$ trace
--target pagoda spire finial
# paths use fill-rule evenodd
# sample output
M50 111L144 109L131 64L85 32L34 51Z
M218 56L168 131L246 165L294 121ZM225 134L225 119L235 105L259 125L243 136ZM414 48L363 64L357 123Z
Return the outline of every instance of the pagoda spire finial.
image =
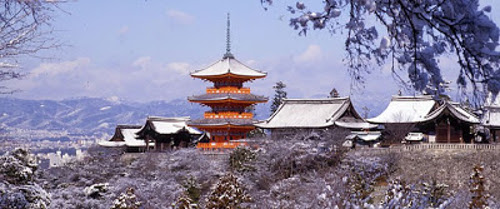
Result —
M223 59L230 58L234 58L234 56L231 52L230 35L230 13L227 13L227 19L226 40L226 52L223 57Z

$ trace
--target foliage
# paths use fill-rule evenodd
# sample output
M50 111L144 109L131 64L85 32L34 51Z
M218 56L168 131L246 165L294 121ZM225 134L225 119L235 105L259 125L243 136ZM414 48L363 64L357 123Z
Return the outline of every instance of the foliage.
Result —
M173 207L176 209L197 209L199 208L198 204L193 201L189 196L184 193L179 198L176 203L173 204Z
M245 189L234 175L229 173L221 177L219 181L207 199L207 203L206 208L211 209L218 209L223 208L234 209L245 208L243 204L251 201L251 197L246 193Z
M484 169L484 167L480 165L475 165L477 166L474 166L472 175L470 177L470 191L472 194L472 199L469 206L470 209L480 209L489 208L488 205L488 201L489 195L486 190L486 182L485 178L482 173Z
M391 209L394 208L406 208L410 209L425 208L444 208L449 205L449 202L451 194L448 191L448 185L437 183L434 179L429 183L425 182L416 185L414 184L407 184L403 181L396 179L391 182L388 189L383 203L383 207Z
M184 192L172 206L177 209L196 209L200 208L198 204L201 194L201 190L199 185L196 181L196 180L193 176L189 176L183 184L183 186L185 190Z
M9 152L2 156L0 156L0 208L17 208L21 209L42 208L48 208L51 203L50 195L42 188L34 182L36 171L38 166L35 159L27 150L21 149L16 149L15 151Z
M312 29L327 29L332 32L346 34L345 45L350 75L357 81L364 82L363 73L372 71L371 64L376 61L380 66L387 61L391 64L393 73L404 85L412 88L418 92L440 96L446 91L447 82L443 78L442 73L438 63L440 58L450 55L457 59L460 66L456 82L464 90L468 87L472 88L473 97L483 99L485 91L489 91L496 95L500 90L500 71L498 67L500 63L500 53L496 50L499 40L500 31L497 26L487 15L492 9L490 5L480 9L478 0L456 0L452 1L434 0L326 0L321 2L321 9L308 8L304 3L298 2L293 6L288 6L288 10L291 14L290 26L299 31L302 36ZM272 4L274 0L260 0L265 4ZM403 78L400 73L407 74L408 80Z
M245 147L238 147L232 151L229 156L229 165L231 169L242 173L255 170L255 167L251 164L256 158L256 153L253 151Z
M275 94L270 109L271 115L274 114L279 107L283 101L283 99L286 99L287 97L287 93L285 90L286 86L282 81L278 81L273 87L274 90L275 88Z
M0 176L7 181L12 184L26 184L32 181L36 170L38 166L34 157L30 155L28 151L23 149L15 149L12 153L4 155L0 157Z
M113 203L111 209L137 209L141 208L142 203L138 200L137 199L134 188L130 187L131 188L127 188L126 192L121 194Z
M23 78L25 76L17 71L18 65L17 57L24 55L33 55L42 50L59 46L51 35L53 31L50 24L52 20L52 13L59 3L58 0L47 1L37 0L22 1L18 0L4 0L0 5L0 12L1 16L0 21L0 47L0 81ZM0 86L0 93L14 93L5 86Z
M200 186L197 182L195 178L193 176L189 176L183 184L182 186L184 187L185 191L185 193L190 200L195 203L196 203L200 200L201 192Z

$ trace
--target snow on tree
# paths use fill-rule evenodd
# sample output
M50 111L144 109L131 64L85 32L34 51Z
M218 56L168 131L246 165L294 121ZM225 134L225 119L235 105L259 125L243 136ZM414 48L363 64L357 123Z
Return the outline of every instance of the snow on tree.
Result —
M36 160L29 152L23 149L17 149L12 152L8 153L0 157L0 208L18 208L22 209L27 208L48 208L51 202L50 196L46 191L33 181L34 180L35 172L38 167Z
M135 192L134 188L130 187L131 188L127 188L125 193L121 193L119 197L114 201L112 206L111 209L140 209L142 204L141 201L138 200L136 194L135 196Z
M230 168L238 172L245 173L243 172L254 171L255 167L251 164L256 158L256 153L253 151L247 148L243 147L237 147L237 148L233 150L230 154L229 159L229 164Z
M287 98L287 93L285 90L286 86L282 81L278 81L273 87L274 90L275 88L275 94L270 109L271 115L278 109L281 104L283 100Z
M390 181L389 187L386 193L384 200L382 204L383 208L406 208L410 209L431 208L445 208L450 203L451 195L448 189L448 185L439 183L437 181L433 180L429 182L423 182L420 184L406 184L405 182L398 179Z
M469 205L469 209L482 209L489 208L488 203L489 195L486 190L486 182L485 178L482 173L484 169L484 167L480 165L476 165L473 169L473 172L470 177L470 191L472 194L472 199Z
M222 208L233 209L244 208L244 203L247 203L251 201L251 197L246 193L245 189L234 175L229 173L221 177L219 181L209 196L206 201L207 203L206 208L211 209L218 209Z
M4 0L0 5L0 12L1 16L0 21L0 82L13 79L21 79L25 75L15 70L20 67L17 60L20 56L27 55L32 55L42 50L58 47L59 45L52 35L53 31L51 27L52 14L60 0ZM9 90L6 86L0 85L0 93L13 93L13 90Z
M496 48L499 42L500 30L487 14L492 10L491 6L480 8L477 0L325 0L316 2L322 5L322 9L310 9L303 2L298 2L293 6L288 6L288 10L293 16L290 20L290 26L299 31L299 35L305 35L312 29L327 29L332 32L346 34L345 47L350 75L357 81L363 82L365 72L372 72L371 64L375 62L381 65L388 61L392 65L391 69L396 78L408 87L420 92L439 96L446 92L446 83L438 64L441 57L446 56L454 57L460 66L456 81L465 96L468 88L477 104L482 103L487 91L497 95L500 91L500 52ZM274 0L260 0L264 4L272 4ZM401 73L407 74L408 79L404 79Z

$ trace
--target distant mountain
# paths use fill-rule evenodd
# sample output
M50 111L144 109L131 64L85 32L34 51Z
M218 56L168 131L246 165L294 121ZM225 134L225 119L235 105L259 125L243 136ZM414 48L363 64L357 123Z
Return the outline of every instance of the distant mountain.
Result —
M0 98L0 126L4 126L21 129L44 130L66 130L73 133L83 133L87 134L107 132L111 133L117 124L136 124L143 125L147 116L163 116L167 117L186 116L193 118L200 118L208 108L179 99L170 101L156 101L145 103L140 103L112 100L100 98L88 98L70 99L58 101L52 100L29 100L10 98ZM257 118L262 119L267 118L268 105L257 105Z

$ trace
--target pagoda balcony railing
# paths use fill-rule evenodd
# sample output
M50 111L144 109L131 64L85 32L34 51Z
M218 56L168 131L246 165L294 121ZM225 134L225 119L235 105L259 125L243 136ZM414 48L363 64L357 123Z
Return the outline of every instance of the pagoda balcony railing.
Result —
M251 113L243 112L245 113L233 112L221 112L217 113L209 112L205 112L204 114L204 118L209 119L249 119L253 118L253 114Z
M223 87L217 88L209 87L206 89L206 93L209 94L221 94L225 93L242 94L250 94L250 88L246 88L228 87Z
M200 149L205 149L209 150L216 149L233 149L239 146L245 146L249 144L246 142L238 142L234 141L236 142L217 142L199 143L195 146Z

